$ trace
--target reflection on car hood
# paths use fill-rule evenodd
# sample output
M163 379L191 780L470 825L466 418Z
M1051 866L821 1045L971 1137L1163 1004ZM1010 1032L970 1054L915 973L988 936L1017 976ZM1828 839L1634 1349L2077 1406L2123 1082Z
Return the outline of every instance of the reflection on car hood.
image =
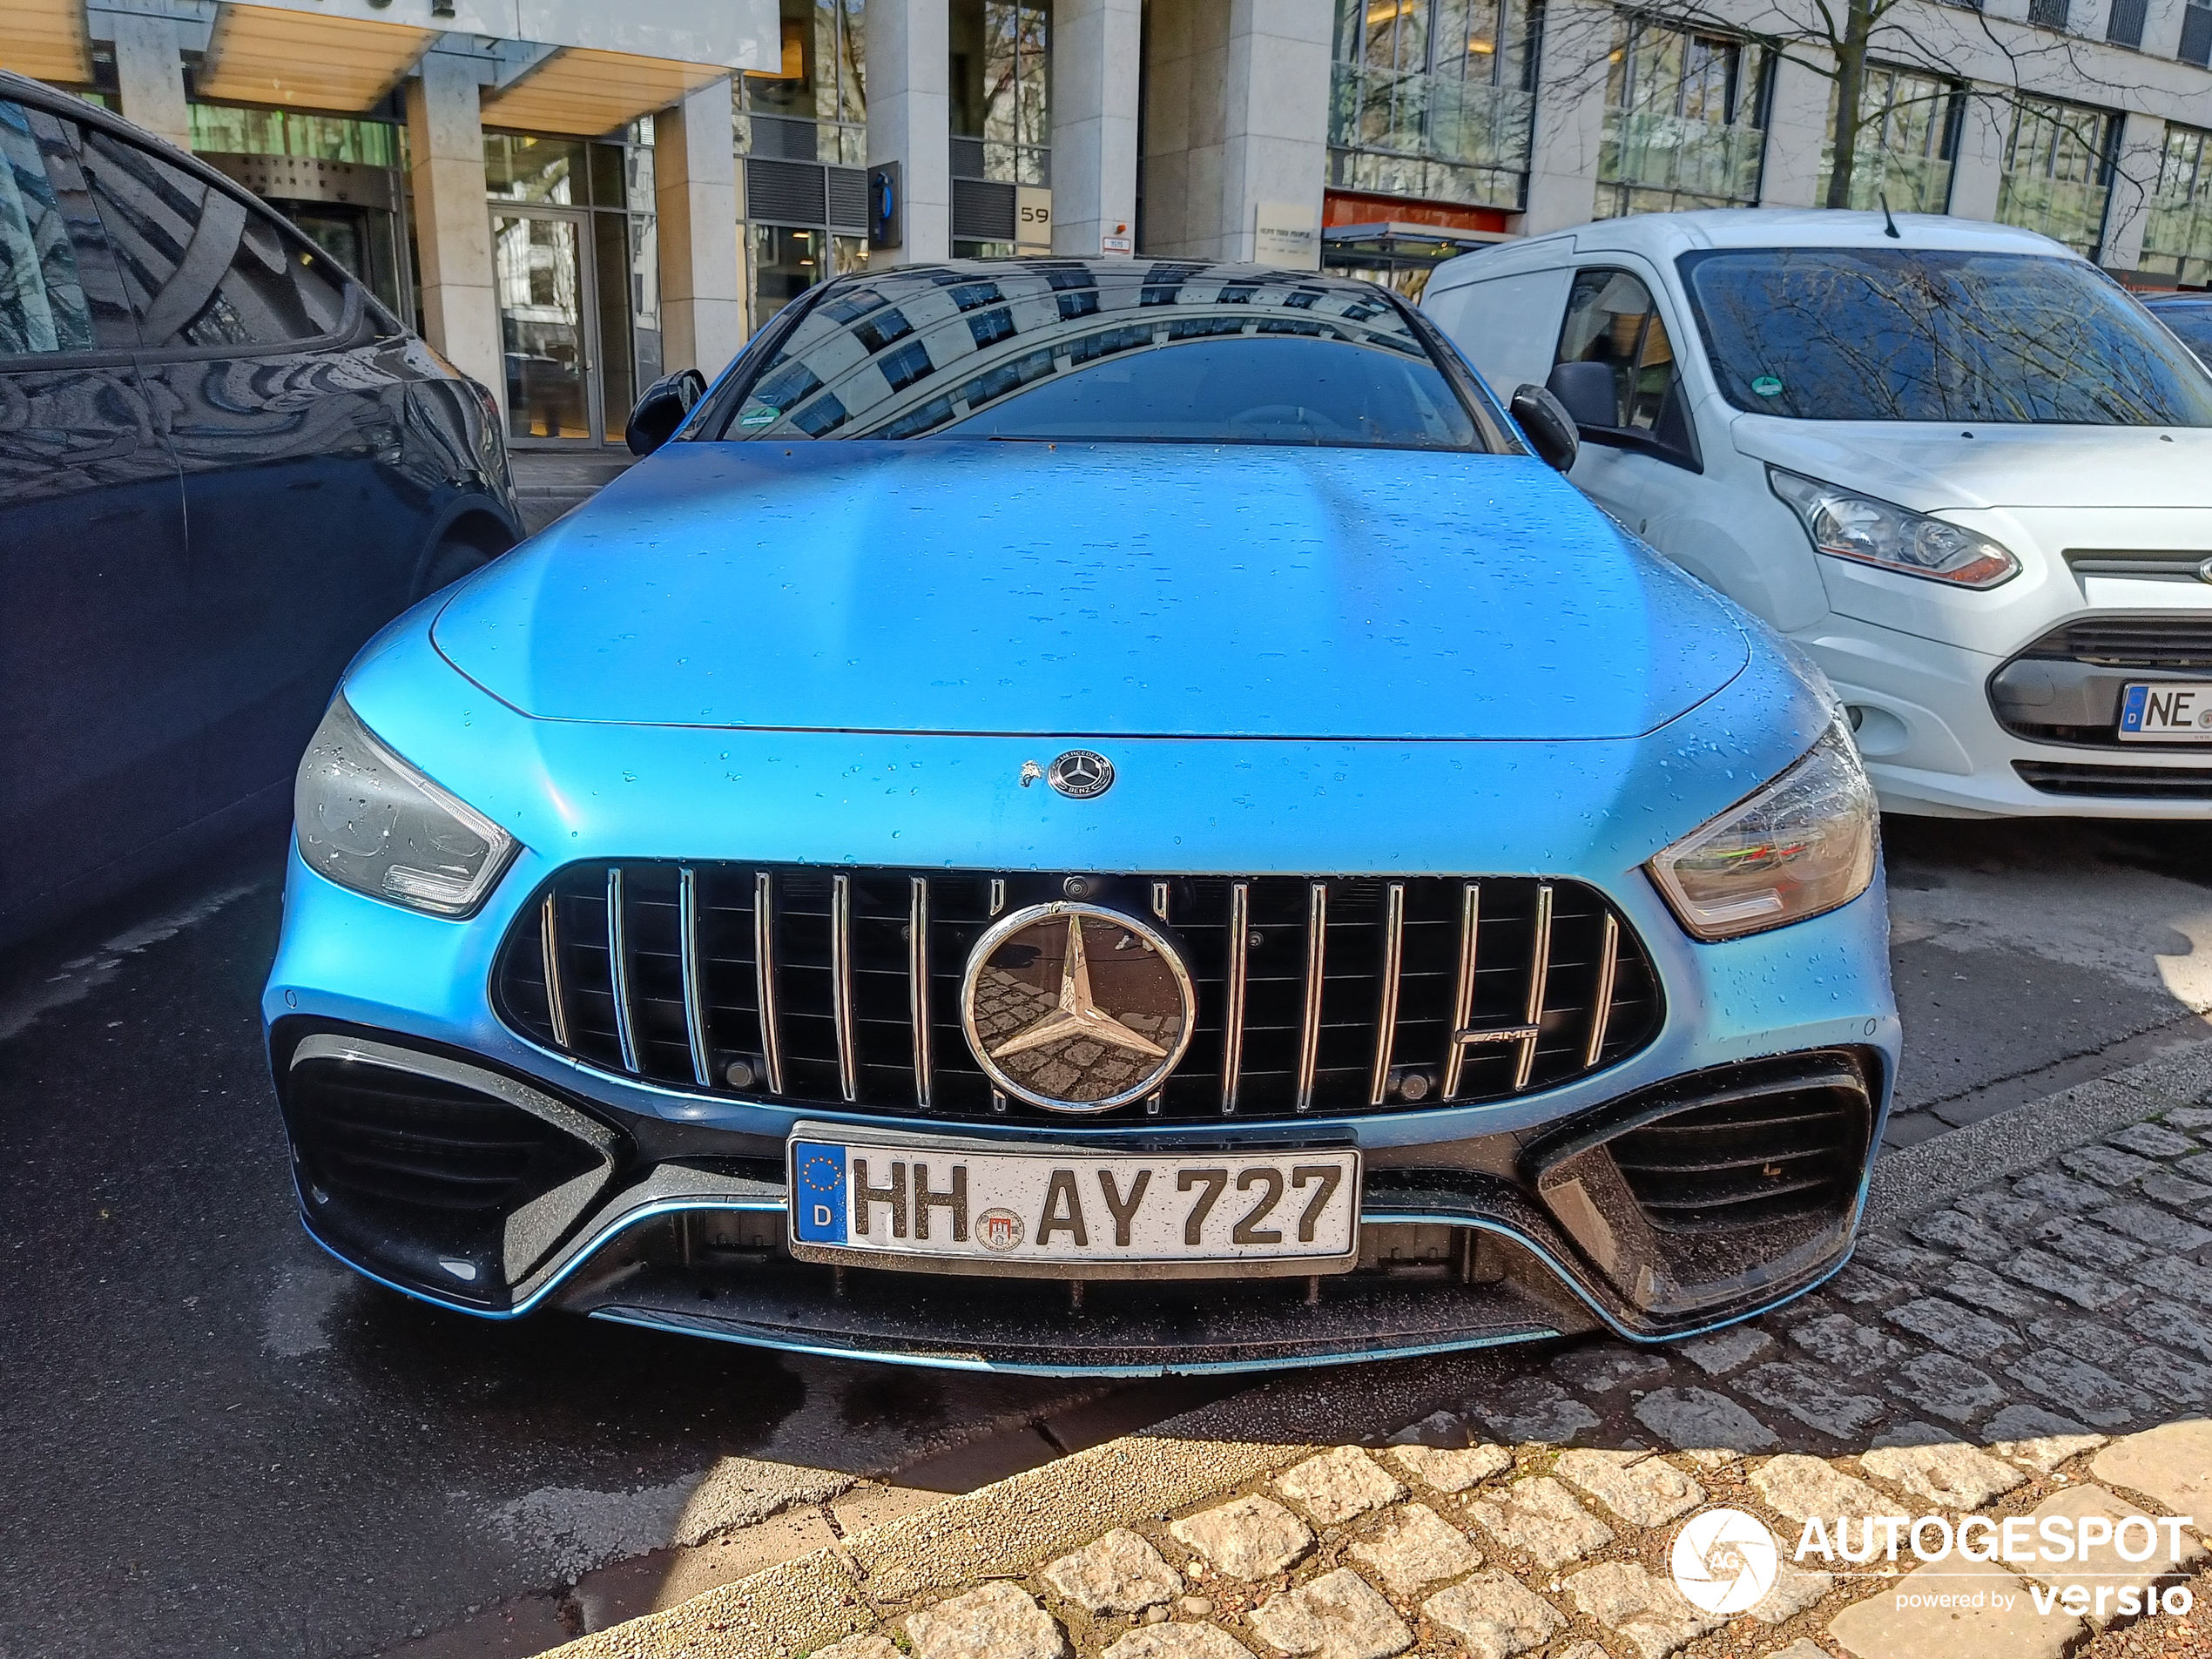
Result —
M1746 415L1732 425L1736 448L1747 455L1925 513L1952 509L2087 507L2212 507L2212 428L1799 421Z
M524 713L560 719L811 730L1137 736L1606 738L1648 732L1710 695L1742 670L1750 647L1732 607L1624 537L1555 474L1529 458L1368 450L918 442L673 443L460 590L434 624L436 646L462 672Z

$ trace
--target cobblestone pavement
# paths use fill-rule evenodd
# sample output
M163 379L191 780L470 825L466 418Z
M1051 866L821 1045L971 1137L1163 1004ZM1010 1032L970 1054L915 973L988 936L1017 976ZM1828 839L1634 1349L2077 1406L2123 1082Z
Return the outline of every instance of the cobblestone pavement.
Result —
M1404 1653L1552 1659L2059 1659L2059 1656L2212 1655L2212 1561L2189 1524L2165 1527L2140 1566L2101 1545L2086 1568L1964 1561L1786 1564L1807 1519L1914 1517L2212 1518L2212 1097L2117 1130L1863 1239L1853 1263L1821 1291L1770 1318L1667 1349L1603 1342L1506 1352L1456 1364L1454 1405L1365 1446L1273 1447L1241 1477L1096 1531L1077 1548L1045 1538L965 1584L851 1539L786 1569L850 1575L828 1629L775 1617L776 1587L744 1580L691 1603L674 1623L623 1625L563 1651L577 1659L669 1655L949 1659L1386 1659ZM1785 1565L1764 1602L1731 1619L1700 1613L1673 1588L1669 1551L1684 1517L1717 1505L1759 1516L1784 1544ZM2192 1610L2124 1618L2115 1598L2078 1615L2033 1600L2076 1581L2190 1589ZM952 1514L915 1547L954 1554L973 1544ZM1924 1607L1908 1598L1963 1592L1979 1606Z

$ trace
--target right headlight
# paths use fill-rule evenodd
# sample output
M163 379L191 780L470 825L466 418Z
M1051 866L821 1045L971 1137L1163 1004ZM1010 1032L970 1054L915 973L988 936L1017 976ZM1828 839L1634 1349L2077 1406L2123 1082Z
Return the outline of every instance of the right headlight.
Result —
M503 872L519 846L515 838L415 770L368 732L341 696L334 699L300 763L295 783L295 833L302 861L334 883L374 898L440 916L460 917L472 913Z
M1990 589L2010 579L2020 568L2015 555L2000 544L1968 529L1769 466L1768 473L1772 491L1795 510L1817 550L1916 577L1977 590Z
M1771 782L1651 859L1647 867L1683 927L1698 940L1716 941L1743 936L1824 914L1859 897L1871 881L1877 856L1878 814L1875 796L1853 746L1841 725L1833 725L1815 747Z

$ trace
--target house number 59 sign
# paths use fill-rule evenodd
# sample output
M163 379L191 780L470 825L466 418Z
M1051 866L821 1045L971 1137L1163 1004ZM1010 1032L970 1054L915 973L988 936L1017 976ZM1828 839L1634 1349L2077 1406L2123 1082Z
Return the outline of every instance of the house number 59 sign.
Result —
M1049 252L1053 241L1051 190L1043 187L1017 186L1015 206L1015 244L1021 252Z

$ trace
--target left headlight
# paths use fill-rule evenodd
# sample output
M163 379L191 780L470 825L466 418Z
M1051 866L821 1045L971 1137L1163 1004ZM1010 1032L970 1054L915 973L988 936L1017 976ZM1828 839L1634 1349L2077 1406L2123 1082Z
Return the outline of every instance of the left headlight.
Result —
M341 886L370 896L436 915L459 917L473 912L506 867L519 846L514 838L410 766L369 733L341 696L334 699L300 765L295 786L295 829L300 857L309 867Z
M1838 724L1777 779L1649 860L1649 872L1684 928L1698 940L1716 941L1743 936L1824 914L1858 898L1871 882L1877 856L1878 813L1874 793L1848 736Z
M1976 590L1991 589L2012 578L2021 569L2016 556L2006 547L1970 529L1871 497L1860 496L1770 466L1768 477L1774 493L1794 509L1818 552Z

